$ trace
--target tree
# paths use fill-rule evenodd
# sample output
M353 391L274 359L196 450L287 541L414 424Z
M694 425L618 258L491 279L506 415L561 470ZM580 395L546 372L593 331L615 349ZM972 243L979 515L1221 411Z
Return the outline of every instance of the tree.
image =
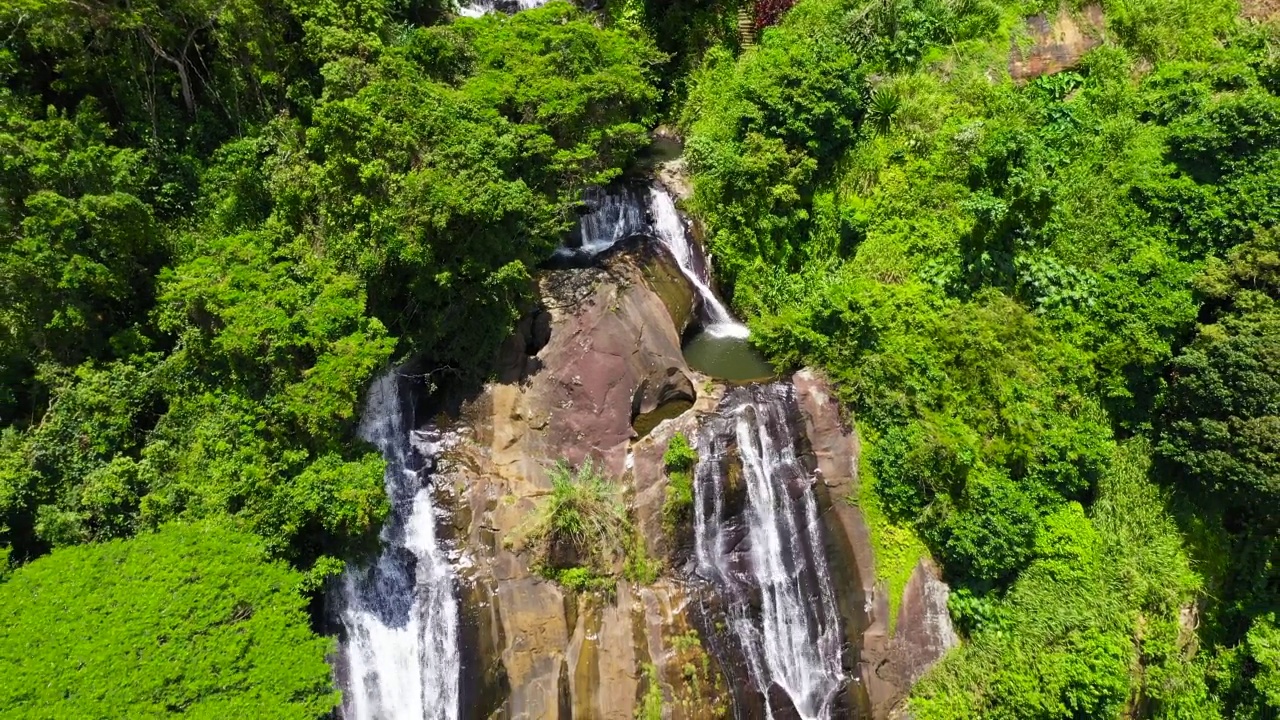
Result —
M137 343L136 326L152 298L153 277L166 257L151 207L142 199L151 174L140 152L113 144L111 130L89 101L72 115L52 108L38 113L5 91L0 91L0 328L0 411L0 421L29 421L39 391L32 382L37 364L51 362L70 364L132 350Z
M167 526L157 533L126 540L62 549L18 569L0 588L0 702L9 718L77 717L96 718L183 716L205 718L249 717L291 719L319 718L339 702L325 658L333 644L310 631L305 600L298 590L303 575L267 558L259 542L250 536L213 524Z
M1267 533L1280 529L1280 374L1280 232L1259 230L1253 239L1232 250L1225 261L1212 261L1196 284L1206 302L1204 314L1210 322L1201 326L1197 336L1171 365L1172 380L1165 401L1161 439L1157 450L1193 492L1208 492Z

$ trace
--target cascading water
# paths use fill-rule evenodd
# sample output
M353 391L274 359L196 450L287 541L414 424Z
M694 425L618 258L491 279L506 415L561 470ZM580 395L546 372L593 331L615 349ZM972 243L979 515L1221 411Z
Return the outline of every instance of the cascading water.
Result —
M392 510L381 533L384 551L371 568L349 568L341 580L341 620L346 632L343 716L349 720L458 720L460 686L459 619L452 566L436 533L437 511L430 486L424 481L449 438L435 429L410 432L411 410L401 395L402 378L393 370L376 380L370 389L358 434L377 447L387 462L385 482Z
M580 217L577 233L581 245L558 248L556 255L562 258L593 258L629 237L642 234L652 236L669 251L701 299L705 324L704 331L713 337L742 339L749 335L748 328L736 320L712 290L706 260L694 242L668 191L656 183L648 189L647 198L629 187L607 190L590 190L584 199L591 211Z
M843 629L826 560L812 477L797 459L794 390L790 384L778 383L733 388L703 425L696 444L700 459L695 472L695 556L698 575L709 581L727 605L726 619L744 657L750 679L763 697L769 717L782 710L778 690L804 720L831 718L846 680L842 668ZM734 455L740 460L742 489L729 486ZM744 493L740 509L731 506Z
M470 17L479 17L489 12L498 12L513 13L545 5L546 0L474 0L459 6L458 11L459 15Z
M580 217L576 233L582 243L577 247L560 247L555 254L562 256L579 256L594 257L629 237L647 232L649 226L641 196L633 190L626 187L613 190L591 188L586 191L584 200L590 211Z
M745 338L750 334L748 328L736 320L711 289L705 261L690 238L690 234L675 206L673 198L664 188L656 185L650 188L650 209L655 237L672 253L682 271L701 297L708 322L704 332L715 336Z

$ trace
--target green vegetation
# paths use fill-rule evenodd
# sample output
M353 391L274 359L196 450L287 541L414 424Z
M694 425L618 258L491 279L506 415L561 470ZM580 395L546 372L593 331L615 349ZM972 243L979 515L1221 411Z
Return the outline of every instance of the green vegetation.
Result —
M1280 95L1277 26L1244 22L1232 1L1189 4L1118 0L1102 3L1107 38L1072 70L1016 82L1008 74L1010 46L1031 51L1025 16L1071 14L1080 7L1014 2L803 0L747 54L714 48L695 72L681 114L695 193L689 205L706 223L710 248L737 310L751 321L754 342L779 366L821 365L858 419L866 444L862 505L894 602L924 545L955 590L951 609L967 643L917 688L911 710L917 718L1271 717L1274 688L1275 538L1274 490L1280 483L1277 413L1276 227L1280 217Z
M623 496L623 488L605 476L589 457L575 468L561 460L548 470L552 486L550 495L543 499L520 532L519 548L532 550L532 565L543 576L577 592L598 591L612 593L619 575L639 584L652 584L662 570L662 561L649 555L643 538L635 528Z
M663 697L656 668L652 663L648 663L643 666L646 687L635 715L636 720L663 720Z
M670 662L679 668L683 682L675 691L674 704L687 714L710 712L712 718L725 718L729 713L730 697L722 674L715 666L703 643L702 639L696 630L691 629L684 633L671 637L671 649L673 653Z
M388 365L413 356L433 383L480 381L535 291L532 274L574 223L582 191L632 169L659 120L683 130L693 193L685 208L700 218L722 288L777 367L821 366L858 423L865 445L859 498L892 604L926 551L954 589L950 611L966 641L913 690L914 718L1264 718L1280 716L1280 74L1280 19L1243 20L1237 0L1103 0L1099 29L1083 4L1020 0L798 0L763 0L751 6L755 47L738 48L739 1L612 0L596 15L559 1L509 17L457 18L446 3L397 0L131 0L20 0L0 6L0 589L8 615L0 642L0 701L22 716L169 715L324 717L337 702L322 656L330 645L307 629L307 601L346 560L368 550L387 511L381 457L354 435L364 387ZM588 464L551 470L552 489L525 533L540 571L574 591L609 591L620 577L651 583L662 569L634 528L623 489ZM1026 18L1038 12L1100 38L1071 68L1037 77L1010 77L1010 55L1036 49ZM697 454L679 434L667 446L663 523L670 534L689 518ZM720 679L696 635L675 647L688 687L672 700L728 710Z
M672 437L664 454L663 460L668 480L663 508L663 517L664 527L668 534L674 534L678 526L688 519L694 503L693 472L698 460L697 452L690 445L687 437L682 432L675 432Z
M354 436L362 393L376 372L412 355L433 380L472 381L488 376L499 345L534 292L531 274L572 226L584 186L610 181L631 164L656 119L660 96L653 69L664 57L646 36L597 25L594 17L560 1L524 14L453 20L445 3L361 0L315 3L280 0L77 1L21 0L0 5L0 468L0 576L61 548L136 536L178 521L217 520L260 537L270 554L306 572L306 590L314 594L343 561L369 550L387 511L381 457ZM211 715L323 716L332 704L257 675L237 679L254 711L208 710ZM132 712L147 714L155 701L196 712L190 697L147 696ZM144 660L116 653L111 675L126 679ZM275 570L246 564L246 588ZM49 656L46 680L72 671ZM293 651L281 634L261 650ZM205 647L212 663L222 649Z
M268 558L259 540L214 524L166 526L156 533L91 545L60 549L20 568L0 588L4 633L0 634L0 698L8 717L218 717L316 718L324 715L339 703L324 656L333 649L332 641L315 636L308 627L307 602L298 591L302 574Z
M603 475L589 457L575 468L561 460L547 471L552 485L550 494L540 502L520 534L519 547L530 549L533 555L533 565L544 576L576 591L612 591L619 574L641 584L653 583L662 564L648 556L643 540L634 529L621 487Z
M1165 510L1164 496L1148 479L1148 449L1142 441L1131 441L1119 449L1110 471L1099 483L1097 498L1087 514L1077 503L1064 504L1041 524L1032 560L999 603L964 591L951 596L952 612L972 641L950 656L918 687L913 709L922 718L992 717L997 718L1119 717L1133 691L1167 717L1209 717L1205 679L1188 658L1189 637L1179 625L1179 609L1193 600L1200 581L1188 562L1176 524ZM1142 673L1132 678L1132 659L1142 658Z
M875 479L864 454L861 458L859 475L860 481L858 497L848 499L860 509L867 525L875 560L876 579L884 584L888 594L889 618L889 631L895 627L903 592L920 560L928 554L927 549L907 521L895 522L887 517L882 507L882 502L875 488ZM862 440L874 444L874 440L864 434Z
M646 39L593 25L589 17L560 2L530 13L427 26L433 11L377 1L320 7L252 2L107 5L43 0L1 8L0 128L6 171L0 185L0 309L7 331L0 340L0 541L20 563L58 546L130 535L174 519L231 516L300 568L359 549L385 516L381 459L353 436L361 390L391 359L412 353L425 359L432 377L482 377L531 290L529 271L559 242L583 186L615 177L644 143L658 100L650 69L661 57Z

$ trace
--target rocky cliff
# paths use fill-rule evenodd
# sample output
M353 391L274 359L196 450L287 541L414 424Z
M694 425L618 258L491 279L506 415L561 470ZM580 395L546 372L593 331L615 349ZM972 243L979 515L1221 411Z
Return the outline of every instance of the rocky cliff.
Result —
M694 318L695 296L672 259L653 244L637 239L613 252L595 268L545 271L539 279L542 303L504 348L501 376L464 404L451 428L458 438L442 461L434 480L450 499L463 617L464 717L537 718L636 718L641 707L658 708L662 718L756 717L762 706L744 706L726 678L735 676L710 636L724 629L706 625L707 589L690 579L691 534L663 523L663 508L668 481L662 455L675 432L695 438L703 418L716 411L726 388L690 370L682 359L680 336ZM946 616L945 589L930 566L910 585L896 636L887 634L887 597L875 582L874 559L862 514L846 500L857 495L858 439L821 376L804 370L793 378L800 460L812 475L844 634L846 690L840 713L854 717L885 717L911 681L954 640L935 626ZM537 574L519 539L532 512L551 489L546 469L559 458L575 464L589 457L599 460L609 478L619 478L646 555L662 564L659 579L645 586L619 578L614 592L575 593Z

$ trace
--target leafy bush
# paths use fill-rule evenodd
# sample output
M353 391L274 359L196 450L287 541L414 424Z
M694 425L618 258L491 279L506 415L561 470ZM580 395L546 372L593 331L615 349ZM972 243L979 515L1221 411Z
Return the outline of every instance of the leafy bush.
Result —
M608 575L600 575L590 568L578 566L558 569L542 566L540 572L546 577L556 582L571 591L580 593L595 592L612 593L616 583L615 578Z
M1194 596L1200 581L1191 569L1177 526L1164 508L1165 498L1147 478L1149 448L1139 440L1119 448L1110 471L1099 484L1098 499L1088 515L1078 503L1065 504L1045 520L1034 542L1034 558L1003 598L961 592L953 594L952 604L970 635L970 642L949 656L913 691L912 714L922 720L976 717L1007 718L1097 718L1118 716L1133 693L1151 703L1153 717L1218 718L1207 696L1203 671L1196 668L1179 634L1179 609ZM1131 670L1140 663L1144 669L1131 688Z
M663 508L663 516L664 526L669 533L674 532L678 525L688 517L694 503L693 470L698 460L697 454L683 433L678 432L673 435L663 456L664 466L667 472L668 480Z
M0 700L11 717L162 717L176 713L209 717L323 718L340 702L325 658L334 645L310 631L306 600L297 591L303 575L269 559L254 537L210 524L188 526L176 525L128 540L61 549L18 569L0 588L0 610L6 630L0 637Z
M1005 77L1010 45L1020 45L1026 13L1061 10L1052 5L904 0L860 6L838 0L804 0L737 62L715 55L696 76L686 111L694 199L737 310L750 319L754 342L780 366L821 365L860 421L875 496L873 538L908 526L924 539L957 592L953 610L973 641L920 686L916 717L1112 717L1125 713L1184 718L1268 716L1246 636L1253 619L1276 607L1273 473L1271 347L1270 251L1243 248L1228 281L1213 258L1280 223L1274 27L1240 25L1233 4L1118 0L1104 3L1109 36L1073 69L1019 84ZM1126 451L1114 457L1117 438L1154 437L1164 477L1180 482L1211 583L1198 657L1176 610L1195 594L1177 538L1153 492L1118 492L1112 478L1135 473ZM853 101L822 93L808 72L826 72L852 87L871 77L876 88ZM817 145L805 133L813 106L841 109L848 124L829 124ZM1229 289L1218 294L1192 284L1203 266ZM754 72L754 64L771 51L786 72ZM772 97L792 97L798 117L773 112ZM1130 521L1107 507L1123 497Z

